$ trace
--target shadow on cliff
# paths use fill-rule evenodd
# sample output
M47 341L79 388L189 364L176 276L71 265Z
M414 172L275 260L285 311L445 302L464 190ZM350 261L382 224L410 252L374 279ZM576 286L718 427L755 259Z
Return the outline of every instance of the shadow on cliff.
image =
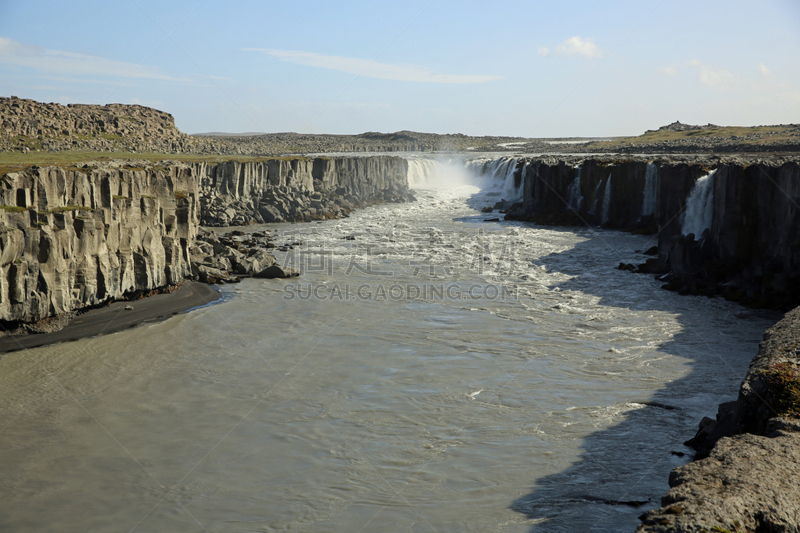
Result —
M681 331L669 341L656 347L658 352L686 359L690 371L683 378L670 382L651 396L639 398L621 422L591 434L582 440L580 460L562 471L537 480L531 492L514 501L510 508L537 522L530 528L531 533L567 531L605 531L634 530L639 523L638 516L647 510L660 506L660 498L668 489L668 473L673 468L689 461L693 450L681 444L694 435L702 416L714 416L718 403L732 399L751 359L757 353L757 347L736 356L722 373L718 370L724 364L719 357L729 355L715 350L709 332L714 325L706 321L703 309L716 303L701 296L683 296L658 288L661 283L654 280L653 297L633 302L624 290L593 282L599 272L614 271L613 275L652 276L617 271L615 265L599 264L596 255L598 247L609 245L603 242L604 231L586 232L586 228L565 228L553 227L554 231L579 231L588 238L565 253L552 254L535 260L534 264L572 276L570 280L556 286L563 291L577 291L594 295L600 299L598 305L643 311L666 312L674 315L681 325ZM778 313L738 308L731 304L737 319L749 321L751 330L761 331L780 318ZM735 330L739 321L724 325ZM631 250L620 250L620 256L628 256Z

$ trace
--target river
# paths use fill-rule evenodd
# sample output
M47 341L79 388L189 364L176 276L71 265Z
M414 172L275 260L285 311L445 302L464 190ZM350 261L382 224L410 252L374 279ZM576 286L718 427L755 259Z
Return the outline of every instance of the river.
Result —
M21 532L176 531L242 532L293 531L349 532L372 531L423 532L633 531L643 510L657 507L671 469L687 461L690 450L682 445L703 416L714 416L718 402L733 399L763 333L778 317L717 299L679 295L662 290L653 277L616 270L619 261L641 263L654 238L591 228L547 228L512 222L485 222L479 210L510 191L503 177L474 182L459 164L415 162L418 203L375 206L355 212L350 218L319 223L270 225L277 244L296 243L292 250L275 254L283 264L299 266L305 273L294 280L250 280L222 287L224 301L157 323L106 336L3 355L0 361L0 499L0 530Z

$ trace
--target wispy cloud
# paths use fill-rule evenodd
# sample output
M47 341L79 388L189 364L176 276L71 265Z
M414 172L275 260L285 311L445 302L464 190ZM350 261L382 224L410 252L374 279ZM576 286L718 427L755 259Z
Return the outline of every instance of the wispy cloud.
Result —
M542 46L537 49L537 54L542 57L547 57L550 53L550 49L547 47Z
M153 67L118 61L101 57L64 51L46 49L35 45L24 44L9 38L0 37L0 64L31 68L49 74L61 74L73 76L101 76L105 77L160 80L176 82L191 82L189 79L170 76Z
M678 65L664 66L657 69L663 75L673 77L688 69L695 72L698 80L707 87L718 90L728 90L734 88L747 80L741 79L736 76L725 68L704 63L697 59L693 59L682 64ZM770 75L769 70L762 64L758 67L765 76Z
M245 51L260 52L285 62L339 71L370 78L399 81L450 84L465 84L480 83L502 79L500 76L470 75L445 74L432 71L424 67L415 65L396 65L381 63L360 58L327 55L310 52L287 50L255 48L244 48Z
M607 52L599 48L594 42L593 38L585 38L578 36L574 36L561 43L555 50L555 55L566 56L583 56L589 58L602 58Z
M763 76L768 77L772 75L771 71L767 66L762 63L761 62L758 66L759 70Z
M695 58L685 64L688 66L699 69L699 80L705 85L710 88L721 90L725 90L731 88L736 80L734 75L726 69L703 63Z

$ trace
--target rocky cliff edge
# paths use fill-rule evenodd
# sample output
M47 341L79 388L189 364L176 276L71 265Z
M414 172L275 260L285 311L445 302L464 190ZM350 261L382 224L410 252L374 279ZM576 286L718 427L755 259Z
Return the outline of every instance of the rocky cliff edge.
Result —
M800 307L787 313L784 318L768 331L741 387L737 401L721 405L716 420L704 418L697 436L687 443L697 448L699 457L706 457L675 469L669 477L670 490L662 499L662 507L644 514L637 533L742 532L800 532Z

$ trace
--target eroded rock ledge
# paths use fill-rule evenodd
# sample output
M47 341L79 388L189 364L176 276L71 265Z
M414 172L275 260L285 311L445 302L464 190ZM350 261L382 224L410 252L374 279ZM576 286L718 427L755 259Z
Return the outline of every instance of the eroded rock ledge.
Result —
M668 479L671 489L662 499L662 508L644 513L638 533L695 532L710 531L800 532L800 307L791 311L767 333L741 387L737 401L721 405L716 420L704 419L697 436L687 443L697 448L699 457L706 457L675 469Z

